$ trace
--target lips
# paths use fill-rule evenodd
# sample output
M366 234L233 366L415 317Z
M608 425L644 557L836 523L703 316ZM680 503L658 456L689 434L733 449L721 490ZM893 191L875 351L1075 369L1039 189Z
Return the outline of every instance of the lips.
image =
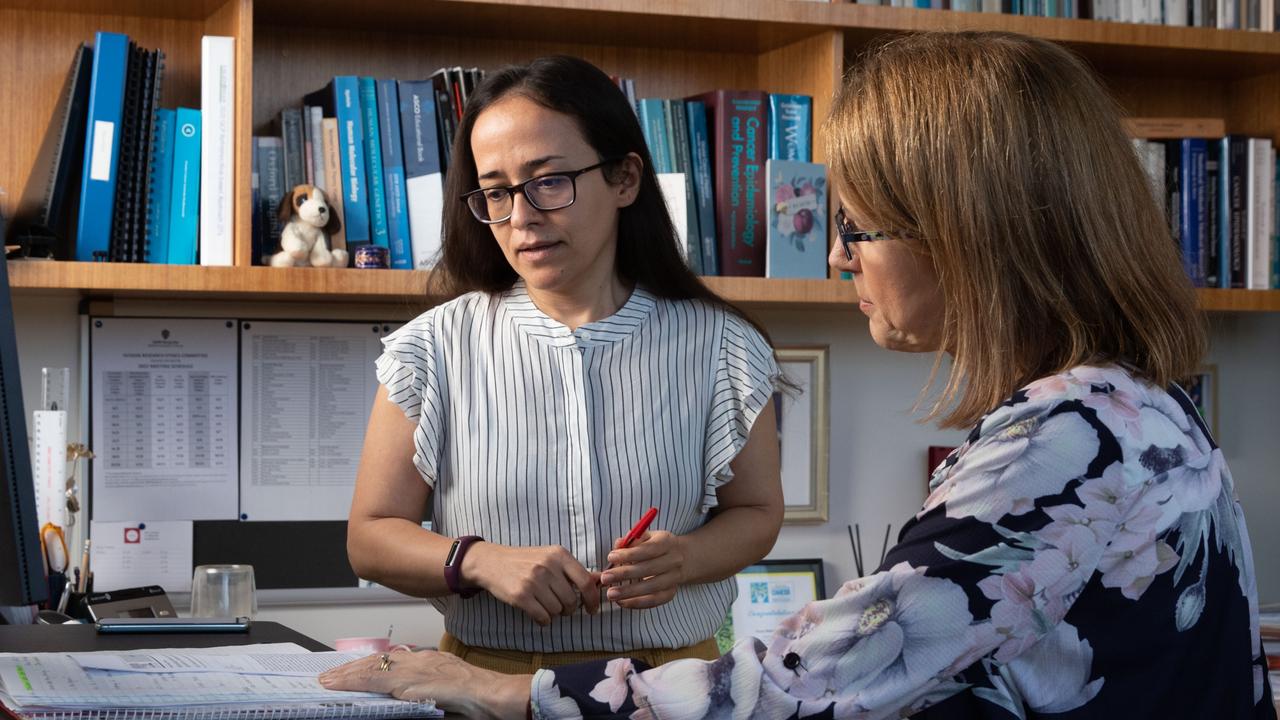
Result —
M541 242L533 243L523 246L517 248L517 253L535 252L544 250L560 244L558 241L556 242Z

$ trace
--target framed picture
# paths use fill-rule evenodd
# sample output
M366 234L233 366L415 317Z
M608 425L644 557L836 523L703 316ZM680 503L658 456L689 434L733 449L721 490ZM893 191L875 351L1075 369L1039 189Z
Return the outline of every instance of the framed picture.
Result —
M1203 365L1199 372L1192 376L1185 385L1185 390L1204 420L1212 435L1216 438L1219 432L1217 424L1218 414L1217 392L1218 376L1216 365Z
M784 374L799 386L800 393L777 392L774 396L778 434L781 451L781 474L785 504L784 523L822 523L828 519L828 444L829 426L828 403L828 348L824 346L779 348L775 351Z
M929 487L934 472L937 468L955 449L955 447L947 446L934 446L930 445L927 450L927 456L924 482L925 498L927 499L931 491Z
M721 652L726 652L736 641L753 635L767 644L778 624L811 601L825 599L823 566L821 559L763 560L740 571L735 577L737 585L737 596L716 636Z

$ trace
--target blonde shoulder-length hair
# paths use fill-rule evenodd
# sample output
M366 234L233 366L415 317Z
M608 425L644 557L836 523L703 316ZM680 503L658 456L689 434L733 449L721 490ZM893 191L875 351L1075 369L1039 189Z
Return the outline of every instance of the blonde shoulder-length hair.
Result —
M1026 383L1077 365L1116 363L1161 387L1194 374L1206 347L1205 322L1153 190L1122 127L1118 108L1087 66L1074 54L1051 42L1004 32L929 32L904 36L875 46L852 68L827 120L825 138L835 188L872 227L914 245L933 261L945 303L942 344L927 387L937 378L944 352L952 355L951 371L928 416L946 427L968 427Z

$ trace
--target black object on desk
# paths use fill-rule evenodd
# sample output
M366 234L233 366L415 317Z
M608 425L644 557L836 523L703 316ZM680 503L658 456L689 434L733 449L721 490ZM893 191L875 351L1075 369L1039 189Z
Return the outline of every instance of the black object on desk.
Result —
M266 643L292 642L311 651L330 651L329 647L278 623L254 621L246 633L218 634L196 633L137 634L99 635L93 624L67 625L26 625L0 626L0 652L34 653L39 652L61 652L118 651L143 649L209 647Z

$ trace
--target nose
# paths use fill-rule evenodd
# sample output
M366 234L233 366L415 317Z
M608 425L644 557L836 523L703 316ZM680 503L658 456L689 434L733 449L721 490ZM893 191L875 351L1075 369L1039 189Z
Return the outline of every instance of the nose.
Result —
M325 206L320 206L318 210L319 214L323 215L327 213L329 209Z
M512 206L511 215L509 222L512 227L521 228L535 222L539 215L540 211L531 204L526 196L521 192L515 192L512 197Z
M851 260L846 256L843 245L838 238L834 243L829 254L828 261L829 266L839 271L845 272L856 273L860 273L860 262L856 246L853 252L853 259Z

